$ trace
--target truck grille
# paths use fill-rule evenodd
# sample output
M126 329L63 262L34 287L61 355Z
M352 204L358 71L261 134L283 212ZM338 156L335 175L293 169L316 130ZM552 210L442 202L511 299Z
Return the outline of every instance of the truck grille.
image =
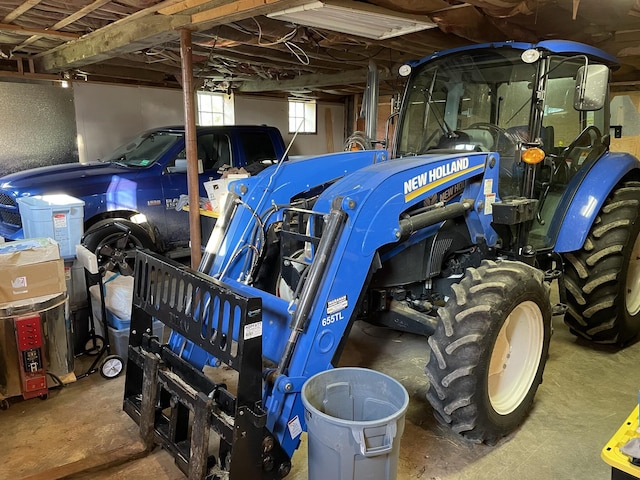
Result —
M16 226L21 227L21 217L19 213L14 212L10 212L0 211L0 221L5 224L8 224Z
M22 226L21 218L16 200L12 195L6 193L0 192L0 228L4 231L10 226L12 230L16 228L21 228Z
M10 195L3 193L0 192L0 205L9 206L14 208L18 207L17 206L15 199Z

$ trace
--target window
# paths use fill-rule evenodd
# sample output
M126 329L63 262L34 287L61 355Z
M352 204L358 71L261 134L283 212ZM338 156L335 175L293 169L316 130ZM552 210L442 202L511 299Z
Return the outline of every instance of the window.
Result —
M205 91L197 91L198 115L197 121L198 125L206 126L217 125L229 125L234 124L233 96L224 94Z
M289 133L293 133L297 132L302 133L316 133L316 105L315 101L299 101L289 100Z
M197 151L199 167L199 174L208 171L216 171L224 165L232 165L230 144L230 140L228 136L223 134L204 134L197 137ZM186 149L182 149L178 154L173 162L167 169L172 173L186 173Z
M277 161L278 159L275 153L272 140L268 133L264 132L244 132L240 134L245 157L246 165L250 165L254 163L260 162L266 165Z
M130 167L146 167L156 162L164 152L170 148L180 139L180 135L175 133L169 132L156 131L152 132L145 132L133 140L128 142L114 151L105 161L108 162Z

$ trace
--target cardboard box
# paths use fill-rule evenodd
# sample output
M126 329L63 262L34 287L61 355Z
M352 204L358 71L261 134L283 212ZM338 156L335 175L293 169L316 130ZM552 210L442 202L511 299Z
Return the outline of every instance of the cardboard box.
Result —
M214 212L221 212L224 201L224 198L228 192L228 186L230 182L241 179L248 178L249 174L228 174L223 178L202 183L206 192Z
M24 240L4 243L0 245L0 304L18 300L65 292L66 286L63 261L60 257L59 247L56 241L49 238L34 238Z

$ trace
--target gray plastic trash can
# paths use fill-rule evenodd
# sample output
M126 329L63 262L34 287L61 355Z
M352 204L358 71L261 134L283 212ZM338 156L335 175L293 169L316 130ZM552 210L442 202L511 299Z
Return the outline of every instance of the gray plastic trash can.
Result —
M308 462L309 480L396 480L397 467L401 437L404 429L405 415L410 397L405 388L393 378L373 370L349 367L332 369L317 374L308 379L303 386L302 395L308 434Z

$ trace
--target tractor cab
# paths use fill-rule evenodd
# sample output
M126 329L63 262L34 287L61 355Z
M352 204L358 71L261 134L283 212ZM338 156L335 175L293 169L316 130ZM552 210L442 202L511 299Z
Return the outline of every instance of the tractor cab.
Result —
M401 67L401 74L409 75L392 157L400 157L444 153L496 152L499 156L499 177L498 194L500 198L519 197L538 199L536 218L528 235L528 243L539 249L553 247L555 240L553 225L561 223L564 215L558 208L564 195L569 197L589 169L608 148L609 140L608 80L609 68L616 65L615 59L594 48L565 41L547 41L535 45L511 43L472 46L451 50L444 55L437 54Z

